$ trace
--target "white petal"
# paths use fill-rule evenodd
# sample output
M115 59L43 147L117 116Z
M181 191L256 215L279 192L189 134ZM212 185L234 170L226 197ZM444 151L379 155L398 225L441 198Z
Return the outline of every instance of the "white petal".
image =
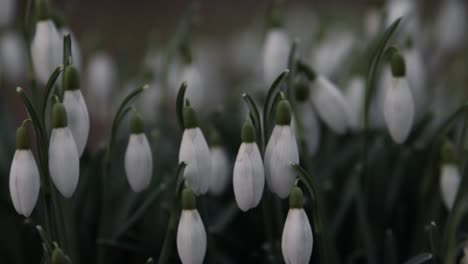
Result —
M12 163L10 171L10 177L9 181L10 193L15 209L20 214L29 217L36 204L38 198L40 186L40 178L38 168L34 158L30 150L16 150Z
M308 219L303 209L290 209L287 217L283 232L282 239L282 251L284 260L286 264L305 264L309 263L312 251L313 245L313 239L312 230Z
M89 132L90 123L88 110L81 92L78 88L78 90L69 91L65 91L64 95L63 104L65 108L67 113L68 123L74 137L78 150L79 155L81 156L86 146L87 141Z
M61 45L62 40L55 26L51 20L45 20L37 22L34 36L31 47L31 53L34 67L38 81L42 84L46 84L50 76L55 69L57 67L62 64L61 52L63 49Z
M307 150L310 155L314 155L318 149L320 141L320 128L318 120L315 112L310 102L303 103L299 103L295 106L298 113L298 117L302 128L303 138L307 146ZM294 118L292 121L291 128L293 129L296 136L299 136L298 131L297 123Z
M365 92L365 82L363 78L359 77L354 77L356 78L351 79L348 85L345 95L347 101L350 109L349 113L350 126L353 130L357 130L361 127L362 121L363 107Z
M444 164L441 168L440 184L441 192L442 199L447 209L451 210L453 206L459 187L461 180L460 172L459 171L455 164Z
M295 136L290 126L280 126L276 125L268 142L265 153L265 175L267 184L271 191L277 194L281 198L287 198L296 178L296 174L294 170L291 166L291 163L299 163L299 157L297 144Z
M222 147L217 146L211 149L211 161L212 171L210 181L210 186L209 191L214 194L221 194L225 189L229 181L230 171L229 166L229 162L227 154Z
M183 161L187 163L187 167L185 169L184 176L190 186L196 195L207 193L210 184L211 164L211 157L209 148L207 143L201 130L198 128L185 129L183 135L179 153L179 163Z
M265 180L263 163L260 152L256 143L242 143L239 149L234 167L233 178L233 186L236 202L241 210L246 211L257 206L261 199L263 193Z
M335 133L342 134L344 133L349 125L349 122L347 113L349 110L349 106L346 101L343 95L338 88L327 79L320 75L315 82L312 92L312 100L314 104L315 108L318 112L321 118Z
M145 134L141 133L142 134L131 134L125 155L125 168L128 181L133 191L139 192L148 187L151 180L152 173L153 169L152 156L151 149L149 143Z
M1 37L0 50L0 60L1 68L3 69L5 78L12 82L17 82L24 78L26 74L26 49L25 44L23 40L20 35L14 32L7 32Z
M291 47L291 42L289 38L286 33L282 30L278 29L272 29L267 32L263 49L263 66L264 80L266 84L270 85L287 67L290 45Z
M412 127L414 114L414 102L407 82L405 78L393 78L392 82L392 86L387 88L384 106L384 117L392 139L397 143L401 143L405 141Z
M203 223L197 210L182 210L181 216L178 228L177 235L177 248L180 259L183 264L202 264L206 251L207 242L206 233Z
M49 148L49 163L50 175L55 185L62 195L67 198L72 196L77 186L79 177L79 156L75 142L71 132L67 126L63 128L56 128L52 130Z

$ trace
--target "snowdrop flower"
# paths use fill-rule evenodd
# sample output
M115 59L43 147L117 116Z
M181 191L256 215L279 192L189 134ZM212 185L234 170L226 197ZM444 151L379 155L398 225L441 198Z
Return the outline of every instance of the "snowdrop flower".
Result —
M391 86L387 88L384 104L383 112L387 127L393 140L399 144L404 142L409 134L413 123L414 111L414 101L406 77L405 61L402 55L397 51L392 55L391 62L391 67L392 73Z
M212 172L211 174L209 192L215 195L221 194L226 188L229 181L230 171L229 166L229 161L228 156L225 150L221 145L221 141L218 133L214 130L211 136L211 150L210 148L211 156Z
M30 149L27 134L26 127L23 125L16 130L16 149L11 166L9 180L10 195L15 209L17 213L26 217L29 217L36 204L38 198L40 187L40 178L38 169L33 155Z
M440 189L443 203L448 210L452 209L456 198L461 181L461 177L460 172L454 160L454 151L453 146L450 142L446 142L443 147L442 153L443 163L441 166L440 177Z
M63 81L65 92L64 91L63 105L66 110L68 123L77 146L79 155L81 156L86 146L90 126L90 122L88 110L80 89L80 78L77 70L74 66L70 65L64 69L64 83Z
M328 126L337 134L344 134L349 126L348 114L350 111L349 106L344 96L338 88L326 78L321 75L312 77L312 101L320 117L325 123Z
M291 128L291 108L289 102L283 98L278 104L276 114L276 125L268 142L265 153L265 159L264 163L265 169L266 181L269 188L272 192L277 194L281 198L287 198L296 178L296 174L294 170L291 166L291 163L299 163L299 154L296 139L293 131Z
M187 186L183 191L182 196L182 211L178 227L177 236L177 248L180 259L183 264L202 264L205 256L207 244L207 240L205 228L197 209L196 208L196 198L194 194Z
M350 80L348 84L347 90L345 92L345 97L348 103L350 110L348 113L349 114L350 128L355 131L360 130L362 123L363 108L365 93L365 80L361 77L355 77Z
M39 0L36 7L38 20L36 24L35 34L31 46L31 53L33 64L37 79L41 84L45 85L55 68L62 64L62 58L63 48L62 48L60 36L53 22L49 17L46 0Z
M236 201L239 208L244 212L257 206L261 199L263 193L265 181L263 161L258 147L255 141L255 131L252 125L247 120L242 129L242 143L238 152L234 167L233 178L233 187Z
M0 61L1 67L4 72L5 78L12 82L19 81L23 79L26 74L26 63L27 59L26 54L26 48L24 43L21 37L17 33L13 32L7 32L1 37L0 42Z
M309 263L313 246L313 235L309 220L303 208L303 195L302 191L299 187L295 186L291 189L290 200L290 205L282 236L282 243L281 243L283 258L286 264L305 264Z
M2 28L6 28L13 21L16 9L16 0L0 0L0 29Z
M50 175L55 185L59 191L64 197L68 198L72 196L77 186L79 177L79 155L77 147L71 131L68 125L67 114L65 108L61 103L58 102L54 104L52 112L52 119L53 129L51 133L49 148L49 163Z
M451 50L460 47L460 45L463 45L465 36L467 19L466 18L467 14L466 7L463 1L457 0L450 0L441 2L442 6L441 6L438 17L436 22L436 26L437 38L439 46L442 50Z
M263 73L265 84L271 84L279 74L281 74L287 66L290 47L291 45L291 41L285 32L280 28L271 28L267 33L264 44L262 56Z
M132 118L131 123L131 133L125 156L125 169L127 178L131 188L135 192L139 192L147 188L150 183L153 170L152 152L148 141L143 129L143 122L141 116L137 113L135 113Z
M179 162L186 162L187 166L184 172L184 176L188 183L196 194L203 194L207 192L210 184L211 166L211 157L209 148L204 136L198 125L198 124L195 112L190 105L187 105L184 110L183 116L184 122L184 130L179 151Z

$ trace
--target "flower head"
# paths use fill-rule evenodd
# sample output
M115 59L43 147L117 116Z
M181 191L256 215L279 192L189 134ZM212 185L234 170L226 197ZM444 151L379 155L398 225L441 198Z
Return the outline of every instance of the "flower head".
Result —
M288 59L291 42L289 38L285 32L280 28L273 28L268 31L265 39L265 43L263 49L263 56L262 60L263 64L263 70L264 80L266 84L272 83L279 74L281 74L287 66Z
M212 146L210 150L211 154L211 158L212 172L210 176L210 185L209 189L210 193L215 194L215 195L220 194L224 191L226 187L229 182L230 171L229 166L230 166L228 156L224 148L220 144L218 139L212 139ZM213 137L219 137L215 131Z
M448 210L452 209L456 198L461 181L461 177L460 172L455 162L454 157L454 152L453 145L449 142L445 142L442 149L442 153L443 163L441 164L440 179L440 190L443 202L445 206Z

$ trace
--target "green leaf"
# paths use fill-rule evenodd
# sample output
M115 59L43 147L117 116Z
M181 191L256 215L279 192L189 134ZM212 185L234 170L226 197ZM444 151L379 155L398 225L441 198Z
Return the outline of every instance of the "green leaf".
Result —
M64 36L63 45L63 65L66 66L70 65L72 62L72 46L71 37L69 33L68 33Z
M183 82L180 87L177 95L176 102L176 110L179 126L183 132L184 129L183 114L185 95L187 87L187 83L185 82Z
M264 140L262 132L262 125L260 115L260 113L257 106L251 97L246 93L245 92L242 96L246 103L249 108L250 113L250 117L256 130L257 142L258 145L263 156L264 148Z
M422 253L413 257L405 262L403 263L406 264L420 264L432 259L432 257L433 257L431 253Z
M440 235L435 222L432 222L426 226L425 229L427 236L428 241L431 252L433 254L434 258L434 263L440 263Z
M287 69L281 73L275 80L272 84L268 92L265 102L263 110L263 117L264 127L263 125L264 131L264 142L265 144L268 140L269 136L271 127L272 111L274 111L273 107L274 105L274 100L281 87L281 83L285 80L289 73L289 69Z
M44 127L45 129L46 125L45 123L46 117L46 113L49 100L50 97L53 93L54 87L55 89L55 84L58 78L62 72L63 72L64 68L61 64L54 71L51 75L45 87L46 92L45 95L44 100L42 104L41 115L41 120Z
M290 50L288 61L288 67L290 71L287 77L287 81L288 97L294 111L295 107L295 99L294 80L295 76L296 78L297 61L297 57L296 52L298 45L298 40L294 40Z

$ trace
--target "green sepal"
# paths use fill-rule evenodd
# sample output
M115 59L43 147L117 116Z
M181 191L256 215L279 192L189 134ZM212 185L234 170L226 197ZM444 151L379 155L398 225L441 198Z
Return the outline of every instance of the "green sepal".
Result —
M63 75L64 73L63 82L63 86L65 90L75 90L80 89L80 78L78 70L74 67L74 66L70 65L65 68Z
M35 0L36 15L37 21L39 21L46 20L50 18L50 13L47 0Z
M289 203L290 209L299 209L303 208L303 203L304 198L303 197L303 193L301 189L297 186L293 186L290 193L289 199Z
M241 138L243 143L252 143L256 142L256 137L255 130L251 122L250 121L246 121L243 126L242 129L241 134Z
M18 127L16 131L16 149L20 150L23 149L29 149L29 140L26 127L22 125L23 126Z
M131 119L131 125L130 123L131 129L131 133L134 134L139 134L144 132L144 126L142 117L139 113L135 111Z
M185 210L195 210L196 208L196 198L193 192L189 187L185 187L182 193L182 209Z
M276 124L279 125L290 125L291 123L291 108L290 104L287 100L283 99L278 103L275 119L276 119Z
M184 128L187 129L194 128L198 127L198 123L195 111L194 110L190 105L189 105L185 107L183 111L183 118Z
M400 52L396 52L392 55L391 60L391 65L392 75L395 77L404 77L406 74L406 66L404 58Z
M450 163L454 163L455 161L455 150L454 146L449 140L445 140L445 141L442 146L441 153L442 162L445 164Z
M57 102L53 105L52 114L52 122L53 128L60 128L68 126L68 123L67 116L65 108L62 103L58 102Z

